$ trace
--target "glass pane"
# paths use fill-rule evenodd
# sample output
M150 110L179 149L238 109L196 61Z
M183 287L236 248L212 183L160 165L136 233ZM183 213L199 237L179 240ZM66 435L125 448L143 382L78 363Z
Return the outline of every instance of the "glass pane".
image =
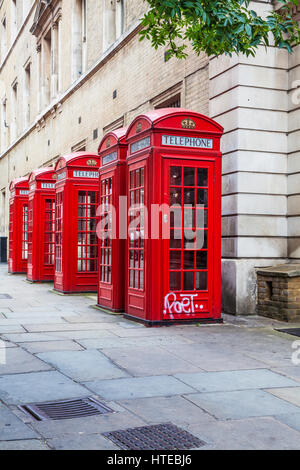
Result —
M197 186L200 187L207 187L208 185L208 169L202 168L198 168L197 173Z
M195 214L194 210L190 209L185 209L184 212L184 227L187 228L194 228L195 222Z
M184 167L184 186L195 186L195 170L194 168L190 168L186 167L185 169Z
M86 194L85 192L81 192L80 190L78 198L79 202L79 204L83 204L86 203Z
M197 228L207 228L208 226L208 211L206 210L200 209L198 210L197 211Z
M133 171L131 171L130 176L130 188L134 188L135 186L135 172Z
M207 290L207 273L205 272L197 272L196 275L196 289L199 290Z
M182 232L181 230L171 230L170 233L170 248L181 248L181 244Z
M191 291L194 290L194 272L184 272L183 275L183 290L187 291Z
M172 209L174 210L170 211L170 226L171 228L178 227L176 228L181 228L182 224L182 210L180 209Z
M136 177L135 186L135 187L139 187L140 185L140 171L138 168L136 171L135 179Z
M184 251L183 254L183 269L193 270L195 265L194 256L195 251Z
M171 206L174 205L182 205L182 190L180 189L171 188L170 193L170 202Z
M196 248L197 250L206 249L207 249L207 231L205 230L197 230Z
M140 267L141 269L144 268L144 255L143 251L140 251Z
M137 290L139 287L139 271L134 271L134 285Z
M170 272L170 290L173 291L180 291L181 289L181 272Z
M181 251L170 251L170 269L172 270L181 269Z
M129 285L131 288L134 287L134 280L133 282L134 278L134 271L132 270L130 270L129 283Z
M184 204L186 204L190 205L195 206L195 190L193 189L185 189L184 192Z
M143 167L140 171L140 176L141 180L140 182L141 186L144 186L144 169Z
M170 184L174 186L181 186L182 184L182 168L180 167L171 167L171 171Z
M140 271L140 288L141 290L144 289L144 272L142 271Z
M208 190L202 189L198 189L197 192L197 204L205 205L203 206L206 207L207 207L208 203Z
M196 257L196 265L197 269L207 269L207 252L205 251L198 251Z
M185 229L184 231L183 238L183 248L188 249L194 249L195 247L195 241L196 235L194 230L189 230Z

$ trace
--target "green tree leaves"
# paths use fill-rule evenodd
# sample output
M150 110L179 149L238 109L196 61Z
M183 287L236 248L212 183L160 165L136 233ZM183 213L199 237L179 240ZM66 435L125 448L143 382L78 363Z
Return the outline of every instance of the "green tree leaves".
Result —
M277 0L282 5L279 10L269 12L268 16L263 18L249 8L250 0L145 0L150 6L142 21L143 28L139 35L141 40L146 38L151 41L153 47L157 49L162 46L168 46L167 59L174 56L180 59L187 57L186 47L190 42L194 51L198 54L204 52L208 55L219 55L224 54L231 55L235 53L255 56L258 45L269 46L271 41L278 47L292 52L293 46L300 42L300 29L298 24L293 18L293 10L298 4L299 0Z

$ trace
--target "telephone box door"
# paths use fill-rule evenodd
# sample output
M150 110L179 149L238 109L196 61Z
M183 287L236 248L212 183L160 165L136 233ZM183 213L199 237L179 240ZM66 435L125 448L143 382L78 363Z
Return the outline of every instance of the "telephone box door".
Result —
M209 318L213 316L214 281L214 189L214 163L207 161L197 161L166 159L164 165L164 202L170 209L170 214L163 214L163 230L170 231L170 237L164 237L164 257L165 262L164 271L164 295L163 320L174 319Z

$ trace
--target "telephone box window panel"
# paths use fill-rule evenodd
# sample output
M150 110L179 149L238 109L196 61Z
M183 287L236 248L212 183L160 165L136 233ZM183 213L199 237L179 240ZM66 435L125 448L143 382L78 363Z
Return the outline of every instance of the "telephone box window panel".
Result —
M99 249L100 261L98 291L98 306L114 312L124 312L125 308L126 260L125 256L126 246L126 237L127 227L123 228L125 231L125 236L121 235L122 228L119 224L119 218L120 214L126 214L127 208L127 203L122 201L124 200L127 192L126 183L126 157L128 148L125 139L127 128L121 128L105 134L100 144L98 151L101 158L101 166L99 171L100 177L99 185L100 191L100 210L99 233Z
M219 124L207 117L189 110L175 109L157 109L137 117L128 128L126 140L131 151L127 156L127 172L129 207L128 217L129 237L127 245L127 285L125 295L126 317L152 325L166 324L174 322L221 322L221 169L222 155L220 151L220 140L224 129ZM158 206L157 212L152 210ZM147 142L149 146L143 146Z
M98 266L97 210L99 203L99 173L100 159L98 155L82 151L61 157L58 161L55 168L57 177L56 190L56 237L55 245L56 261L54 281L54 289L63 293L97 292Z
M96 232L98 200L99 191L79 191L78 196L78 242L77 265L78 272L97 272L98 268L98 248Z
M45 168L34 171L30 176L29 181L28 224L28 253L27 280L34 282L42 282L53 281L54 275L55 249L55 193L56 175L53 168Z
M28 197L29 191L28 178L20 178L11 182L10 189L11 194L9 204L9 231L8 254L8 271L11 273L27 273L28 245Z

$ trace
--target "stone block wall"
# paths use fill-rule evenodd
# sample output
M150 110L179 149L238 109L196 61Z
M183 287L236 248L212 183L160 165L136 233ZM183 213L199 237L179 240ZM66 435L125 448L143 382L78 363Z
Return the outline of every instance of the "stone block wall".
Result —
M257 310L259 315L276 319L281 321L292 322L300 320L300 265L286 264L288 265L279 266L275 268L269 268L257 271Z

